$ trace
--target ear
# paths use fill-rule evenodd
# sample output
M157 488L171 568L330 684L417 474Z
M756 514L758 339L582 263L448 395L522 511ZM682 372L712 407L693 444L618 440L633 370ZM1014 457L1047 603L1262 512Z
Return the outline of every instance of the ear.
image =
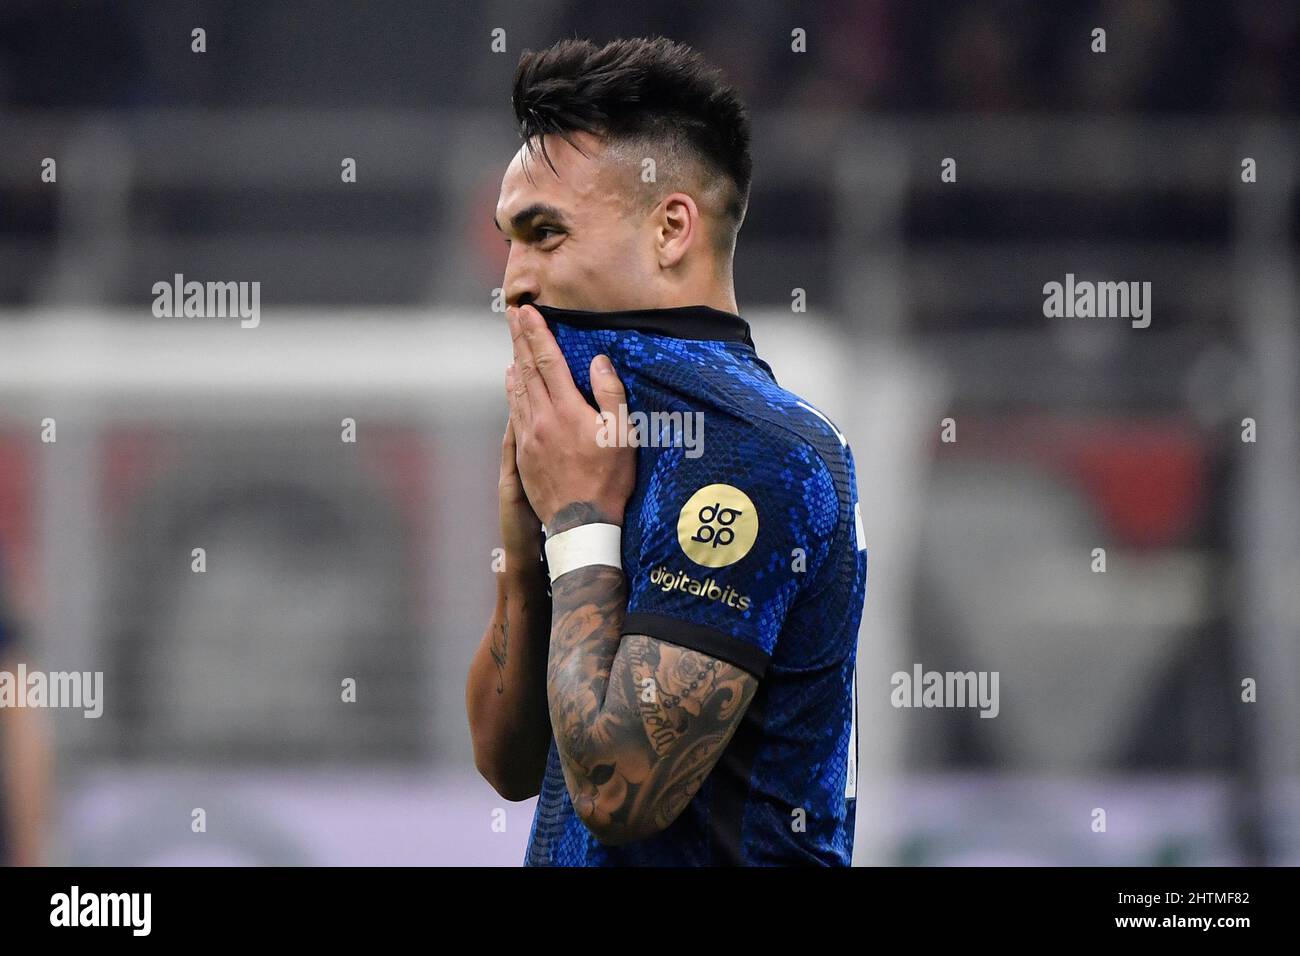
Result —
M703 230L698 207L693 198L684 193L677 192L665 197L660 206L658 227L656 235L660 268L670 268L679 264L693 244L702 238Z

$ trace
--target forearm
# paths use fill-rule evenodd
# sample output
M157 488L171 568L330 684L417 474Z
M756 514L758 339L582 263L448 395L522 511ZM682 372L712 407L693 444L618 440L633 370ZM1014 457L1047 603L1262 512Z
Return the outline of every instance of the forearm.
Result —
M551 722L573 807L586 826L605 844L616 845L647 838L671 825L700 788L734 732L758 685L755 678L740 668L696 651L639 634L622 634L627 611L626 579L620 568L592 565L563 574L554 584L547 686Z
M0 728L4 738L0 750L5 756L6 766L0 776L5 782L6 792L1 802L8 810L7 830L11 860L16 865L36 865L40 863L47 810L50 804L50 772L47 742L40 714L28 708L15 708L0 715Z
M498 575L496 607L472 663L467 684L467 710L477 767L495 788L508 799L521 800L538 793L551 733L546 700L546 643L549 635L551 603L545 589L546 582L539 561L535 567L511 569Z
M567 784L576 812L590 827L604 827L609 810L601 806L600 787L612 777L621 754L629 753L629 735L645 735L633 708L618 705L627 697L626 689L611 684L612 667L619 647L627 600L626 583L621 569L603 565L592 565L563 574L553 585L551 630L547 676L547 694L550 718ZM553 534L601 518L574 505L556 524Z

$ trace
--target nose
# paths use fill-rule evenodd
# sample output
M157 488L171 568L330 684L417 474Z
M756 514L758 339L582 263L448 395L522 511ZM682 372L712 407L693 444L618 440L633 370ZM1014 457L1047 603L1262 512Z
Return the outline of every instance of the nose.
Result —
M506 269L502 287L507 306L516 307L536 301L540 298L540 278L524 244L516 241L512 246L508 255Z

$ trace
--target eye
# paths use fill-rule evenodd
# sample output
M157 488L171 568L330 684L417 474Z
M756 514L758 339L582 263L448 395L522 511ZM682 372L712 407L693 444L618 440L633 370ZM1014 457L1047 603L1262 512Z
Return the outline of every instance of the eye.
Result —
M538 226L534 232L534 240L542 251L548 252L558 248L567 233L563 229L547 226Z

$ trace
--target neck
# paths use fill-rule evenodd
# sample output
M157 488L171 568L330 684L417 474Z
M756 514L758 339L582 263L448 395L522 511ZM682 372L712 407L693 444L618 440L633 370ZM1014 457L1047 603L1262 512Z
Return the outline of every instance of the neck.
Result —
M719 282L701 286L696 286L670 291L656 307L663 308L673 308L689 306L702 305L733 314L739 314L733 283L729 279L725 282Z
M730 286L724 290L720 290L716 295L705 300L702 304L727 312L739 315L739 311L734 291Z

